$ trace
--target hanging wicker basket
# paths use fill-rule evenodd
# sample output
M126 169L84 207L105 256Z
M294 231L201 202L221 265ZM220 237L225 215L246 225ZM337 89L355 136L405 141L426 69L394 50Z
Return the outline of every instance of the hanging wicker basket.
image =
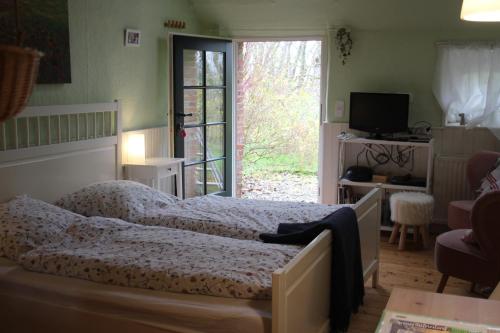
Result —
M22 111L26 105L31 94L32 90L37 78L40 58L44 55L38 51L31 49L7 45L0 45L0 123L14 116Z

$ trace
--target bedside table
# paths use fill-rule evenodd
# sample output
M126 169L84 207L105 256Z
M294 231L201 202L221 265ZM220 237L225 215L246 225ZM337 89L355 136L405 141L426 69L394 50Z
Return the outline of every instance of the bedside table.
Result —
M182 176L184 158L153 158L151 159L146 159L144 163L138 164L124 164L124 175L125 179L130 180L137 181L152 187L161 191L160 186L161 180L165 178L175 176L176 182L176 194L179 198L183 199L183 174Z

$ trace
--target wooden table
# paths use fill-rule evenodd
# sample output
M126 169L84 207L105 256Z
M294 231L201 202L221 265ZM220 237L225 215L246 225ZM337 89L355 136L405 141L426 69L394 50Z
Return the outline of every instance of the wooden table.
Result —
M414 290L395 288L392 292L388 303L385 310L410 314L452 320L463 321L478 324L487 324L495 326L500 326L500 301L473 298Z
M499 283L496 288L490 296L489 300L495 300L500 301L500 283Z

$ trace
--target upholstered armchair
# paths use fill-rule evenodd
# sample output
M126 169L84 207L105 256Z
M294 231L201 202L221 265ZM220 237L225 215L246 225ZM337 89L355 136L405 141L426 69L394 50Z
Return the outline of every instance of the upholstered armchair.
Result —
M449 276L455 277L483 285L494 287L500 282L500 191L493 191L480 196L474 203L472 207L470 221L472 225L473 234L473 238L477 243L464 242L462 239L468 230L461 229L449 231L441 235L436 239L435 254L435 261L437 268L443 275L437 291L441 293L446 285Z
M497 160L500 156L500 152L483 151L472 156L469 160L467 166L467 179L470 189L476 193L477 189L479 189L482 180L494 166ZM462 200L460 201L451 201L448 207L448 226L452 229L468 229L472 228L470 219L472 208L474 204L474 200Z

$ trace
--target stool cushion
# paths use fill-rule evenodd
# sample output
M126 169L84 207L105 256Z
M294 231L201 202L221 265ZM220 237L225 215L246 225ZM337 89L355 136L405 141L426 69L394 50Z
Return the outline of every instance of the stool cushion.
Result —
M471 213L474 201L470 200L464 201L453 201L449 203L448 208L448 226L452 229L472 229L472 224L470 218Z
M434 200L432 196L427 194L416 192L400 192L394 194L390 197L391 219L393 221L402 224L415 226L429 224L432 218L434 204Z
M490 264L482 254L478 246L465 243L462 239L466 234L467 229L458 229L443 234L437 237L435 248L435 260L436 266L439 272L469 281L472 281L489 285L492 281L483 279L483 272L489 269Z

